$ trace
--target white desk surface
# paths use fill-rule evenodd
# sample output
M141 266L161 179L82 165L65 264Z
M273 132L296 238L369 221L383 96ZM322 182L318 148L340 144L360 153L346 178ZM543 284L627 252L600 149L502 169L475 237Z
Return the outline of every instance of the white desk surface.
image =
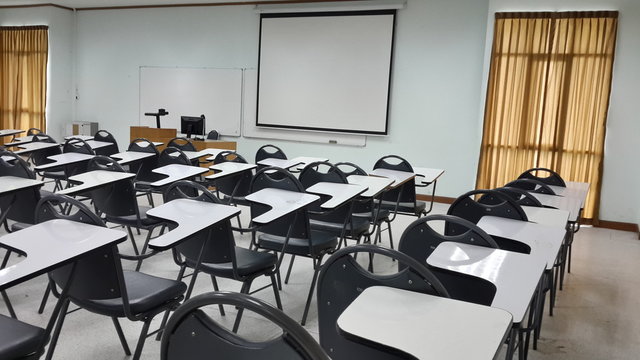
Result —
M410 180L416 177L414 173L394 170L378 168L371 171L370 175L389 178L394 181L391 186L392 188L396 188L400 186Z
M33 141L33 137L31 134L30 136L18 137L14 138L12 142L10 143L6 143L5 146L9 147L29 143Z
M551 270L554 264L566 233L564 228L555 227L517 220L491 216L483 216L476 225L492 236L496 236L521 242L529 246L531 250L530 255L543 259L546 263L546 269Z
M326 209L334 209L349 201L363 193L367 190L366 186L355 184L349 184L325 182L319 182L306 189L307 192L314 194L318 194L331 196L332 197L321 205L321 208Z
M496 292L491 306L505 310L511 313L516 324L523 321L530 302L537 289L539 281L546 267L546 260L540 257L508 251L452 242L442 242L437 247L427 259L427 263L431 266L481 278L493 283L496 287Z
M54 160L54 162L37 166L33 168L37 170L42 170L71 164L86 161L92 159L95 155L86 154L82 153L77 153L71 152L69 153L65 153L49 156L48 159Z
M472 359L495 359L499 353L512 325L512 316L504 310L441 297L383 286L374 286L365 289L343 312L336 322L340 331L390 347L404 351L419 359L465 360Z
M13 151L16 154L25 154L36 151L49 148L55 147L59 147L60 145L56 143L42 142L28 142L30 143L26 143L18 145L19 150Z
M4 130L0 130L0 137L10 136L18 134L25 132L24 130L8 129L2 129Z
M0 156L1 159L6 162L11 162L15 161L15 158L11 156L5 155L1 155L3 156Z
M588 192L590 187L590 183L584 182L566 181L565 184L568 189L572 189L581 191L586 192Z
M116 159L119 164L124 165L128 164L148 158L156 156L156 153L142 152L130 151L122 152L110 155L110 157Z
M235 174L253 169L258 166L254 164L241 163L233 162L223 162L225 163L214 164L208 168L216 172L215 174L211 175L205 177L205 179L212 180L218 179L227 176Z
M151 249L162 251L170 248L176 245L190 236L215 224L221 221L229 219L235 216L241 212L239 208L232 206L211 203L189 199L176 199L147 211L147 215L176 223L177 227L153 239L148 243Z
M438 180L441 175L445 172L443 169L436 169L428 168L414 167L413 169L416 176L416 182L421 185L428 185Z
M71 135L63 137L65 140L74 139L78 139L86 141L95 139L94 138L94 136L86 135Z
M261 160L257 163L260 165L267 166L271 166L278 167L284 169L288 169L292 167L296 166L300 164L300 162L294 159L284 159L269 158Z
M198 151L183 151L184 154L191 160L199 159L200 158L206 156L210 156L205 160L209 161L213 161L217 155L219 153L225 151L231 151L228 149L206 148L205 149Z
M86 141L85 141L93 150L105 147L110 146L113 144L109 142L98 141L96 140L88 140Z
M351 175L346 178L350 184L356 184L361 185L367 187L367 190L360 195L363 197L375 197L382 192L394 182L391 178L373 176L359 175Z
M267 224L279 218L302 208L310 204L319 199L319 196L311 194L272 188L266 188L245 196L246 200L270 206L270 210L251 220L260 224Z
M200 167L178 164L171 164L151 170L154 172L160 174L167 175L167 177L163 179L153 182L149 185L156 187L167 185L173 182L181 180L186 179L199 175L208 171L208 169Z
M0 195L7 195L14 192L34 187L38 187L44 185L44 182L37 180L19 177L9 176L1 176L0 187Z
M0 289L5 289L25 280L32 278L73 260L92 250L105 246L114 245L127 239L127 234L122 231L67 220L57 219L34 225L22 230L0 237L0 244L14 251L26 256L19 262L0 270Z
M155 146L157 147L160 146L165 145L163 144L165 143L161 142L152 141L151 143Z
M82 184L64 189L57 192L58 194L69 195L87 191L122 180L131 179L135 177L135 174L131 173L102 170L96 170L76 175L70 177L69 180L73 182L81 183Z
M581 207L582 207L580 199L568 197L553 195L533 193L529 193L533 196L540 201L542 205L546 206L550 206L558 209L565 210L569 212L569 221L576 222L578 219Z
M567 224L569 220L569 211L565 210L548 208L543 207L521 206L527 216L529 221L535 223L554 227L558 227L562 229L566 229Z
M297 157L290 160L295 161L296 161L300 164L296 166L295 170L300 171L309 164L310 164L314 162L324 162L329 160L328 158L322 157L312 157L300 156L302 157Z
M586 199L588 192L588 190L585 191L584 189L575 187L564 187L549 185L550 188L554 191L556 195L575 198L579 199L581 203L581 207L584 207L584 202Z

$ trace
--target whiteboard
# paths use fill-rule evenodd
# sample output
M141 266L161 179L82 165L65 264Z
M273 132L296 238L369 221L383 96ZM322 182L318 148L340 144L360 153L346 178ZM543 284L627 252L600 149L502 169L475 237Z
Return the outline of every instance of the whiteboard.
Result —
M155 117L143 115L146 113L154 113L161 108L165 109L170 114L161 117L161 128L176 128L180 134L180 116L205 116L205 122L206 132L216 129L221 135L230 136L240 136L242 113L242 69L198 68L166 67L155 67L141 66L140 70L139 115L139 124L143 126L156 127Z
M341 145L356 146L366 146L366 135L361 135L325 132L292 130L286 129L259 127L255 125L257 110L257 69L245 69L244 73L243 136L247 138L257 138L283 140Z
M257 126L316 130L377 135L386 135L395 10L268 14L261 14L260 50L258 78L258 103Z

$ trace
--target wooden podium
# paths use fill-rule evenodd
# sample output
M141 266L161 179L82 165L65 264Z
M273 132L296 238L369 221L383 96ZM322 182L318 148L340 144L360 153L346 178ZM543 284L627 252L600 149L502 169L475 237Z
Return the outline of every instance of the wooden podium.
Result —
M163 150L168 142L177 136L177 129L153 128L142 126L130 126L130 142L137 138L144 138L154 142L163 142L163 145L158 147L159 150ZM233 150L237 150L237 143L234 141L212 140L191 140L198 151L208 148L213 148Z

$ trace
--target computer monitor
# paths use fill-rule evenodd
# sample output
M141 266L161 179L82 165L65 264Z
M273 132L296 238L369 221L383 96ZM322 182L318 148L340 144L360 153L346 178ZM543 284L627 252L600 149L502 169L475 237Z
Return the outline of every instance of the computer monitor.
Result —
M197 135L205 136L205 117L206 116L202 115L198 117L186 116L181 116L181 133L187 135L187 138L190 138L192 134Z

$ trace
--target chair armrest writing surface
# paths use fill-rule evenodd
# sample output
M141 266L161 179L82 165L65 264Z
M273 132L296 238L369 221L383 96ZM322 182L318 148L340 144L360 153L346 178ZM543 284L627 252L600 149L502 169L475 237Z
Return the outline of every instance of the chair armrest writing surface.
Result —
M10 176L2 176L0 179L0 196L8 195L12 193L34 187L39 187L44 185L44 182L38 180L18 177Z
M546 262L546 270L552 269L559 251L563 242L566 232L565 227L555 227L534 223L499 217L489 216L485 216L480 219L477 225L479 227L490 235L510 239L521 242L528 245L531 249L530 255L542 259Z
M108 142L99 141L95 140L87 140L86 142L93 150L113 145L112 143Z
M110 155L110 157L116 160L119 164L124 165L128 164L148 158L156 156L156 154L148 152L124 151L126 152L122 152Z
M370 175L374 176L385 177L393 180L394 181L391 186L392 188L396 188L402 185L412 179L416 176L414 173L394 170L387 169L381 168L371 170Z
M0 130L0 137L10 136L18 134L25 132L24 130L10 129L2 129L4 130Z
M583 189L574 187L564 187L549 185L550 188L554 191L556 195L573 198L580 200L581 207L584 207L584 203L586 199L588 192Z
M70 182L82 183L79 185L60 190L57 194L69 195L87 191L115 182L134 178L136 175L132 173L127 173L103 170L96 170L69 177Z
M539 224L544 225L555 227L559 227L565 229L569 220L570 213L566 210L547 208L543 207L521 206L527 216L528 221Z
M60 219L56 219L34 225L20 231L0 237L0 245L26 256L19 262L0 270L0 291L23 281L25 281L78 258L86 253L104 246L111 246L126 240L127 234L122 231Z
M416 182L420 185L426 186L438 180L441 175L443 175L444 171L443 169L434 169L430 168L414 167L413 169L416 176Z
M33 137L32 135L28 135L30 136L18 137L14 138L12 142L8 143L5 144L6 147L10 147L28 143L30 143L33 141Z
M86 141L93 140L94 138L94 136L88 135L70 135L64 137L64 140L74 139L78 139Z
M300 165L298 164L302 163L294 159L284 159L268 158L260 161L257 164L265 166L271 166L278 167L284 169L288 169L295 166Z
M259 224L266 224L302 208L318 200L319 196L311 194L290 191L272 188L266 188L245 196L246 200L270 206L270 210L251 220Z
M360 195L363 197L369 197L367 198L375 197L378 195L391 185L395 181L389 178L372 176L358 175L351 175L346 178L350 184L356 184L361 185L367 187L367 190Z
M208 168L212 170L217 172L212 175L206 176L205 179L212 180L220 178L227 176L236 174L253 169L257 167L257 165L253 164L240 163L232 162L223 162L225 163L215 164Z
M512 314L515 324L523 321L530 302L535 293L540 279L546 267L546 260L536 256L477 246L450 242L442 242L427 259L427 263L431 266L484 279L496 285L496 292L491 306L505 310Z
M328 158L322 157L312 157L300 156L302 157L297 157L290 160L300 163L295 167L295 170L300 171L307 165L316 162L324 162L329 160Z
M347 184L324 182L319 182L306 189L307 192L315 194L319 194L331 196L331 199L321 204L321 208L328 209L334 209L363 193L367 190L366 186L354 184Z
M149 243L149 248L156 250L166 250L178 244L197 232L210 227L221 221L229 219L239 214L242 211L236 207L225 205L211 203L189 199L176 199L152 209L147 212L148 215L175 223L177 227L153 239Z
M96 155L85 154L81 153L66 153L49 156L48 158L55 162L41 165L34 167L35 170L43 170L62 166L90 160Z
M364 290L343 312L338 319L337 326L344 335L354 341L361 339L397 349L421 359L492 359L499 353L512 324L512 316L506 311L471 303L388 287L372 286Z
M13 151L16 154L25 154L45 149L55 147L59 147L60 145L55 143L41 142L28 142L30 143L26 143L18 145L19 150Z
M151 186L158 187L166 185L176 181L190 178L199 175L208 171L208 169L200 167L178 164L169 164L153 170L152 171L159 174L167 175L167 178L162 179L154 182L150 184Z
M581 207L581 201L576 198L566 197L554 195L543 194L533 193L529 193L533 196L544 206L549 206L558 209L569 211L569 222L577 222Z

